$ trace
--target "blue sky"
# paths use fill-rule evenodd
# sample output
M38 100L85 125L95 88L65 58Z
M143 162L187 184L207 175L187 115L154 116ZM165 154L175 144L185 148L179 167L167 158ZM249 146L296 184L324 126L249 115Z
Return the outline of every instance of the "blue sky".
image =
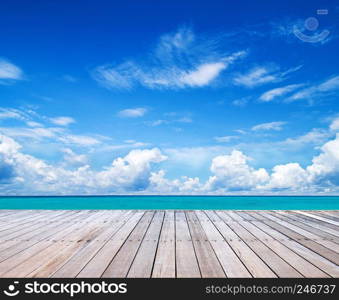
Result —
M339 92L338 31L339 1L283 1L274 4L270 1L191 1L141 1L125 1L121 3L98 1L2 1L0 13L0 96L0 194L113 194L117 193L206 194L337 194L339 190L339 129L338 98Z

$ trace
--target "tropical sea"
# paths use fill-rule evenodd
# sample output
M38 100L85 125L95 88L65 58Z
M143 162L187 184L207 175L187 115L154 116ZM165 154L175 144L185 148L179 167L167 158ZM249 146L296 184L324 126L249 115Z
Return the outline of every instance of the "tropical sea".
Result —
M339 210L339 196L153 196L131 196L50 196L0 197L0 209L77 209L177 209L223 209L246 210Z

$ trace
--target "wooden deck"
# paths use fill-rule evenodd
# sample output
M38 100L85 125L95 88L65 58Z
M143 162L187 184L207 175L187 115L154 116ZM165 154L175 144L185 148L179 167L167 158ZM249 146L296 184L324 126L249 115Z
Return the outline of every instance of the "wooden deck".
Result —
M339 211L192 211L88 210L0 210L0 277L139 277L325 277L339 277Z

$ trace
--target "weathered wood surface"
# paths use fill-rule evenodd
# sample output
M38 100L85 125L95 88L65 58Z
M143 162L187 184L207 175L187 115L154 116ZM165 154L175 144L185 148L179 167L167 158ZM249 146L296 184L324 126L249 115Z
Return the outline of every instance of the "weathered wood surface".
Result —
M137 278L234 277L339 277L339 211L246 211L192 210L188 211L158 210L154 211L132 210L0 210L0 277L70 277L126 277Z

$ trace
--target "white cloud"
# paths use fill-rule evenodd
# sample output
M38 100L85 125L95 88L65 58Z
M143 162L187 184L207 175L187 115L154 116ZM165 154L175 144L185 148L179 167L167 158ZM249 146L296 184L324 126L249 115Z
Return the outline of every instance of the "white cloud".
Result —
M64 154L64 159L67 163L67 164L72 166L75 165L75 166L80 165L86 165L88 161L88 157L84 154L76 154L72 149L68 148L65 148L61 150Z
M27 118L20 110L7 108L0 108L0 119L12 119L23 120L21 121L27 120Z
M192 87L196 86L199 87L207 85L219 75L221 71L225 69L226 68L226 64L222 62L217 62L213 63L209 63L203 64L197 67L197 69L189 72L188 73L183 75L179 80L181 82L185 85L191 86Z
M16 138L26 138L36 140L40 140L44 138L56 138L58 134L64 133L62 132L64 131L60 128L51 128L37 127L33 128L17 127L1 127L0 129L0 133L2 133L8 136Z
M163 194L176 194L180 193L187 194L194 194L198 193L202 191L202 186L198 177L193 178L184 176L179 179L170 180L165 177L165 173L166 174L164 170L161 170L157 172L152 172L150 178L149 177L150 184L146 192L152 193Z
M293 138L288 138L280 143L281 145L291 147L301 147L305 145L311 144L315 144L317 145L324 142L327 139L331 136L327 130L321 129L312 129L311 131L303 135Z
M23 73L21 69L17 66L6 60L2 59L0 59L0 84L5 84L15 80L22 80L23 78Z
M278 97L280 97L287 94L292 92L303 85L304 84L290 84L292 85L288 85L270 90L262 94L259 98L262 102L269 102L273 100Z
M278 165L273 168L273 172L270 179L269 183L265 187L265 189L290 189L294 190L296 189L300 189L304 190L303 186L307 181L307 172L297 163L289 163L284 165Z
M147 111L147 109L145 108L129 108L131 109L127 109L119 111L118 114L121 117L132 118L141 117L145 115Z
M252 69L248 72L244 74L237 75L234 79L234 83L237 85L241 85L250 88L261 85L269 83L273 83L278 82L285 80L288 74L295 72L303 66L299 66L292 68L285 71L281 71L279 67L275 65L269 65L267 66L262 66L256 67Z
M271 130L278 131L282 130L283 125L287 124L285 123L287 122L283 122L279 121L280 122L272 122L259 124L252 127L251 130L256 131Z
M138 149L130 151L126 156L117 158L109 165L97 171L90 168L86 154L76 154L71 148L63 148L64 160L62 164L53 165L35 157L24 153L21 145L9 137L0 134L0 166L5 166L6 171L0 167L0 182L11 188L9 192L15 190L17 194L51 193L63 194L96 193L117 193L132 192L170 194L199 194L256 193L302 193L339 192L339 133L335 138L327 142L319 149L320 153L313 158L312 163L304 168L299 164L295 162L273 166L271 174L263 168L255 168L250 165L252 159L239 150L233 150L227 155L218 155L213 158L210 167L211 175L205 183L200 182L199 177L189 177L183 176L177 179L166 179L165 170L155 171L151 167L168 159L158 148L142 150ZM193 148L191 152L187 149L187 157L194 158L197 151ZM126 143L132 144L136 141L126 141ZM3 184L1 190L6 192ZM170 161L174 158L170 156Z
M193 121L191 117L180 117L182 118L172 119L159 119L154 121L150 121L144 122L148 125L154 127L167 124L180 123L192 123Z
M224 155L215 157L212 161L210 170L214 175L209 178L206 184L205 188L208 190L220 190L218 189L237 190L252 189L268 180L269 176L266 170L261 168L257 170L249 166L247 162L251 159L245 155L241 152L237 150L233 150L230 155Z
M42 127L44 126L40 123L33 121L27 121L26 124L30 127Z
M17 192L30 193L66 193L70 194L75 193L99 193L145 190L149 185L149 180L151 172L151 165L164 161L167 158L157 148L146 150L133 150L124 157L116 158L111 164L100 171L93 171L86 163L85 157L77 155L70 149L65 149L66 160L70 160L72 166L79 163L81 166L72 170L63 166L59 166L51 165L30 155L22 153L21 145L16 142L12 139L0 134L0 155L3 161L15 170L15 174L12 179L12 185L17 186Z
M218 142L222 143L226 143L231 141L235 139L236 139L240 138L236 136L221 136L219 137L215 137L214 139Z
M65 135L60 136L58 139L64 143L67 144L73 144L81 146L90 146L97 145L101 143L101 141L93 137L84 135L65 134Z
M318 156L314 157L312 161L312 165L308 166L306 169L310 176L312 181L324 183L332 185L339 185L339 132L335 139L328 142L324 144L321 148L321 152Z
M232 105L240 107L245 107L247 104L249 100L249 97L244 97L242 98L236 99L231 102Z
M246 51L239 51L232 54L226 54L218 50L218 44L217 40L202 38L197 37L190 28L184 27L174 33L166 34L160 37L158 44L148 57L142 60L129 60L115 66L109 65L98 66L92 73L94 79L107 88L129 89L137 85L152 89L166 88L167 89L175 89L201 87L209 85L231 64L247 54Z
M330 130L336 132L338 132L339 130L339 118L337 118L333 120L330 125Z
M295 93L291 96L286 99L288 101L296 101L296 100L317 98L329 95L333 92L338 91L339 89L339 76L334 76L319 84L308 87L299 91Z
M73 118L64 116L62 116L60 117L50 118L50 121L54 124L61 126L68 126L70 124L75 123L75 120Z

